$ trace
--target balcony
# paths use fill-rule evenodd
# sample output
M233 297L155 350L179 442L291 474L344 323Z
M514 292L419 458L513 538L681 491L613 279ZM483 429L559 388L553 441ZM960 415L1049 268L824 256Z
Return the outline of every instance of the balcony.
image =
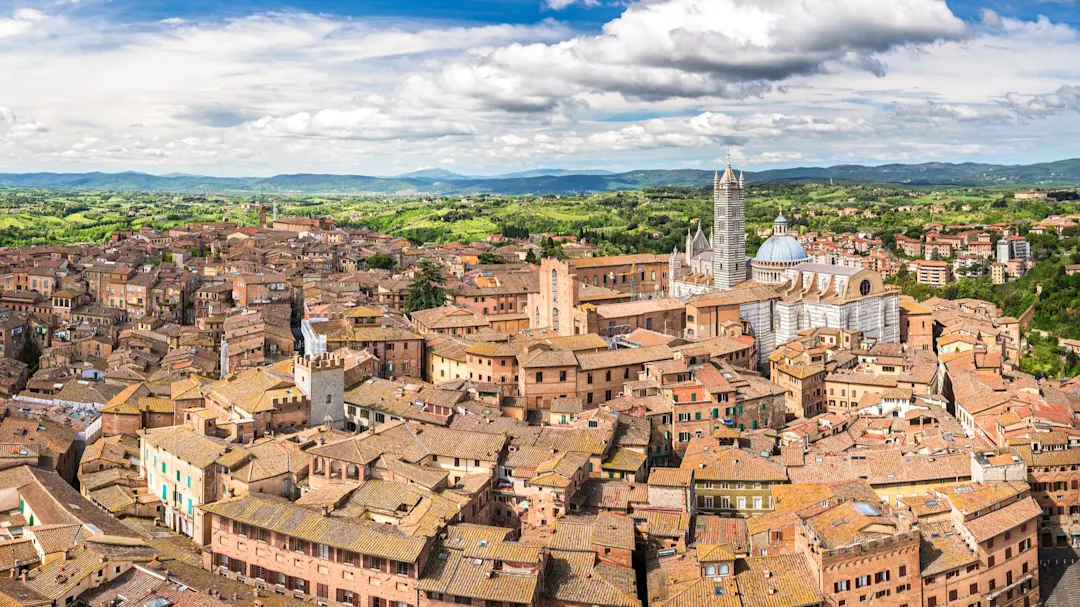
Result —
M1034 575L1030 573L1023 576L1011 584L995 590L987 594L986 597L988 601L992 601L1003 594L1020 586L1025 583L1033 580Z

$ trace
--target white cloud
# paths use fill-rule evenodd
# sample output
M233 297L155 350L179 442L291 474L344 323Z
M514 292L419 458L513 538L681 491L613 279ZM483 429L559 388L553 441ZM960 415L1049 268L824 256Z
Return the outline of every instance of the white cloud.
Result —
M397 115L392 111L370 107L364 107L348 110L326 109L313 114L302 112L280 117L267 116L254 121L248 125L251 130L278 136L324 137L338 139L379 140L405 138L410 139L473 134L476 130L467 123L441 120L414 120Z
M19 82L18 95L0 98L12 110L0 111L0 170L163 168L223 174L267 174L298 171L392 173L391 167L455 165L463 173L503 172L525 166L685 166L716 157L719 148L734 146L745 163L864 161L881 158L943 159L1032 149L1049 139L1067 156L1075 138L1047 136L1076 131L1079 69L1060 58L1080 55L1080 41L1074 28L1042 18L1027 22L985 11L980 22L963 23L939 0L639 0L598 30L582 32L553 19L530 25L371 21L301 13L267 13L220 21L188 16L132 25L55 4L0 15L0 82ZM567 8L571 0L555 0L548 8Z
M1069 111L1075 111L1080 112L1080 86L1066 85L1051 93L1028 95L1017 93L1010 93L1006 95L1007 105L1023 115L1030 115L1041 116Z
M580 94L609 91L639 100L715 97L738 99L758 97L771 90L773 84L795 75L851 69L883 75L887 68L877 55L896 47L964 38L969 32L967 26L953 15L943 0L913 0L883 4L872 0L774 0L766 4L750 0L668 0L640 2L630 5L620 17L606 24L599 35L577 37L556 43L513 44L478 55L413 82L406 92L436 104L447 95L467 95L487 108L520 111L549 110ZM508 97L507 91L520 91L523 102Z
M17 10L8 18L0 17L0 40L7 38L13 38L29 32L33 28L35 23L45 19L46 15L39 10L27 8L22 8Z
M976 105L969 104L940 103L929 100L924 103L897 103L894 109L895 116L905 119L925 119L930 121L981 122L1015 122L1018 118L1017 114L1007 108L991 104Z
M592 7L599 6L600 2L597 0L545 0L544 5L546 8L557 11L563 10L575 4L581 4L587 7Z
M27 119L21 118L12 110L6 107L0 106L0 142L12 142L15 140L27 139L37 134L49 132L49 129L47 125L35 119Z

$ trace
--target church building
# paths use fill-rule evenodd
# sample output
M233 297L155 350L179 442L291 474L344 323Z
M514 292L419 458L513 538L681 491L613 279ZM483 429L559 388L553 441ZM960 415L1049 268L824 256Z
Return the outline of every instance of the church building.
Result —
M777 345L794 339L799 331L812 328L829 327L861 331L865 338L879 342L898 343L900 339L899 288L884 285L880 273L859 268L812 263L799 241L788 232L788 222L781 212L775 219L773 233L761 246L753 259L747 259L745 229L745 181L743 176L736 178L729 162L722 176L717 172L714 176L714 219L711 239L705 238L700 226L693 237L688 232L685 252L673 251L669 259L669 295L688 303L687 337L701 339L715 337L720 328L721 309L727 307L745 323L756 340L759 368L767 369L769 356Z

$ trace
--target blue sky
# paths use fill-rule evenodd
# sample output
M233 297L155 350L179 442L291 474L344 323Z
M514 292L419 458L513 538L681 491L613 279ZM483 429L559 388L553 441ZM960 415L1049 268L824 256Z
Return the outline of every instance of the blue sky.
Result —
M556 17L585 29L598 28L621 13L627 5L626 1L603 1L594 6L575 5L556 11L535 0L376 0L258 1L248 0L225 2L206 0L135 0L111 1L109 9L116 11L129 20L162 19L173 17L189 18L236 17L257 12L289 10L331 14L361 18L402 19L419 19L497 23L534 23L542 19ZM993 0L978 2L970 0L947 0L948 5L960 18L978 20L983 8L989 8L1004 16L1031 20L1043 14L1055 21L1080 24L1080 9L1075 1L1061 0L1027 1ZM101 4L91 6L90 10L102 10Z
M392 174L437 166L466 174L489 174L543 167L628 169L714 167L729 150L737 163L751 169L804 165L936 161L1026 163L1080 156L1080 4L1072 0L533 0L229 2L144 0L0 0L0 81L19 84L0 88L0 171L133 170L238 175L313 172Z

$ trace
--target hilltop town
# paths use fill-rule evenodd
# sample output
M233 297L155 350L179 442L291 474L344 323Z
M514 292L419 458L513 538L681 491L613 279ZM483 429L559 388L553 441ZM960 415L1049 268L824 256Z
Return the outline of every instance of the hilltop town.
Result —
M168 229L110 230L101 243L17 245L0 251L0 461L0 601L4 606L361 607L902 607L1070 605L1080 601L1073 584L1061 580L1080 543L1080 381L1069 377L1080 342L1045 328L1065 321L1049 309L1053 293L1080 287L1070 248L1080 217L1064 209L1030 220L925 224L905 231L806 229L811 216L874 219L875 212L842 203L827 211L778 205L769 225L748 225L746 181L729 165L714 178L710 219L692 226L671 251L606 253L589 235L508 230L469 242L428 244L321 216L279 216L274 206L252 201L254 226L231 221L183 221ZM1016 192L1010 202L1051 203L1048 192Z

